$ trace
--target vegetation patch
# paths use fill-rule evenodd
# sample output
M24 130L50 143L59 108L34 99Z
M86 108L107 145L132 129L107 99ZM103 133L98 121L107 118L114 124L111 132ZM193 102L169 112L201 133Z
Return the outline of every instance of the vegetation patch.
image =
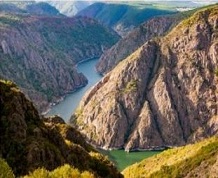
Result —
M213 137L192 145L188 145L183 147L167 150L160 154L154 156L139 163L133 165L124 170L123 173L126 178L132 177L134 175L135 178L138 178L142 176L145 176L149 178L162 177L173 177L171 178L180 177L184 177L199 166L204 162L209 166L214 164L216 160L216 156L218 155L218 137Z
M215 71L215 74L218 78L218 67Z
M15 178L15 177L12 170L7 163L7 162L0 158L0 178Z
M129 93L137 90L137 80L132 80L128 82L125 87L122 91L124 93Z
M59 167L56 169L52 171L49 171L43 168L40 168L36 170L28 175L27 175L22 178L61 178L74 178L72 177L79 178L93 178L95 177L94 174L88 171L79 171L79 170L75 168L70 166L71 165L66 164L66 165Z

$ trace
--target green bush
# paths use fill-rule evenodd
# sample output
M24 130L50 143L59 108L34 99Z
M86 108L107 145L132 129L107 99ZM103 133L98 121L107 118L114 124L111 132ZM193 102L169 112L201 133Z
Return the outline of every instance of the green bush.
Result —
M215 71L215 74L218 78L218 67Z
M24 176L24 178L40 178L38 177L43 178L48 178L52 177L50 176L48 171L46 169L42 168L35 170L34 172L29 174L28 176Z
M125 87L122 91L125 93L127 93L132 92L137 90L137 80L132 80L128 82Z
M50 172L43 168L40 168L38 169L26 176L23 177L25 178L94 178L95 176L91 173L87 171L81 172L77 169L74 168L67 164L66 165L59 167L56 169Z
M12 170L7 163L8 162L6 162L2 159L0 157L0 178L14 178L15 177Z

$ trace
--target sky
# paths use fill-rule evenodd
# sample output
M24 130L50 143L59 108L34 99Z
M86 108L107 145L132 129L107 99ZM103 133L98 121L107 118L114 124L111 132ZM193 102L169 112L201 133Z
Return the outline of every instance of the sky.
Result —
M218 0L118 0L120 1L133 1L131 2L135 1L140 2L140 1L147 2L154 2L156 1L161 2L161 1L163 2L170 1L168 2L173 1L180 1L182 2L187 1L191 1L193 2L206 4L218 2ZM95 2L100 1L104 2L105 1L109 1L107 0L34 0L37 1L46 1L44 2L49 1L88 1ZM29 0L0 0L0 2L13 1L31 1ZM117 0L108 0L111 2L116 2Z

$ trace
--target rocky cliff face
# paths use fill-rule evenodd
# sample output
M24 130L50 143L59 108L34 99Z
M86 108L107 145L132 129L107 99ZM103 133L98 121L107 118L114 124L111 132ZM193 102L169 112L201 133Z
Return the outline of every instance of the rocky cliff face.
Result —
M16 176L24 175L35 170L35 169L43 167L48 170L52 170L64 164L68 164L82 171L87 170L93 173L97 177L122 177L118 172L111 162L107 160L104 156L100 154L91 146L86 143L82 135L78 131L66 124L64 122L60 117L56 116L48 118L41 118L31 102L25 98L24 94L20 92L16 85L8 81L0 81L0 129L1 133L0 138L0 154L1 158L5 159L14 172Z
M118 63L127 57L146 42L147 41L154 37L160 36L167 32L173 26L178 22L178 18L176 18L172 16L166 16L164 17L157 17L150 20L149 20L130 32L128 35L121 39L113 46L105 52L104 52L96 66L97 71L101 74L105 74L112 70Z
M85 85L87 82L86 78L80 73L76 72L75 64L80 61L89 58L100 56L103 50L107 49L118 40L118 36L95 21L87 18L74 18L33 16L25 15L1 14L0 17L1 22L0 25L0 77L3 78L12 80L18 84L29 98L31 98L40 110L41 111L45 110L48 105L48 102L53 102L55 101L68 92L75 90Z
M183 145L216 134L218 130L217 124L218 116L218 78L217 74L218 60L217 54L218 50L218 5L213 6L199 11L189 18L183 21L177 26L166 36L159 39L151 40L146 43L120 63L86 94L72 119L75 125L87 138L91 143L99 147L107 148L125 148L126 150L143 149L156 149L164 147Z

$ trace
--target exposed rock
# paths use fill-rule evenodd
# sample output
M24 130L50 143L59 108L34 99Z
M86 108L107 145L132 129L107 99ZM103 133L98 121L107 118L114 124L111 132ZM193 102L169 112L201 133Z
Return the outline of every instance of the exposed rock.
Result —
M186 18L187 18L194 13L194 10L191 11L179 13L172 15L168 15L156 17L150 19L145 22L138 27L134 29L123 38L119 40L116 44L102 54L96 66L96 70L101 74L105 74L112 70L119 62L123 60L136 50L145 43L155 37L163 36L165 35L174 27L181 21Z
M88 141L95 145L106 149L113 148L125 148L126 150L143 149L155 149L166 147L178 146L197 141L212 135L217 134L218 110L218 90L217 86L218 79L215 74L218 66L217 46L218 34L217 36L218 29L216 25L218 18L218 6L216 5L199 11L189 18L183 21L164 37L149 41L120 63L109 73L89 92L85 96L76 112L71 119L75 126L86 136Z
M87 80L83 74L77 72L75 64L85 59L96 57L101 55L103 49L107 49L118 40L118 35L98 23L94 20L86 18L45 17L41 16L39 17L26 15L0 14L0 18L1 22L0 27L0 77L6 79L12 80L18 84L29 98L33 100L35 105L42 111L46 110L49 102L55 102L68 92L71 92L87 84Z
M0 81L0 133L1 131L0 140L0 152L1 158L5 159L17 177L28 174L38 168L43 167L48 170L53 170L61 165L68 164L82 171L87 170L91 172L97 177L122 177L111 162L106 158L95 150L91 145L87 144L83 136L76 130L70 126L65 124L62 119L56 116L56 117L45 119L41 119L37 111L31 102L25 98L24 94L20 92L16 85L8 81Z
M155 37L163 35L178 22L178 18L176 18L173 16L162 16L164 17L159 17L153 18L142 24L138 27L130 32L128 35L121 39L113 46L105 52L103 54L100 58L99 61L96 66L97 71L101 74L105 74L112 70L119 62L123 60L136 50L141 46L147 41Z

